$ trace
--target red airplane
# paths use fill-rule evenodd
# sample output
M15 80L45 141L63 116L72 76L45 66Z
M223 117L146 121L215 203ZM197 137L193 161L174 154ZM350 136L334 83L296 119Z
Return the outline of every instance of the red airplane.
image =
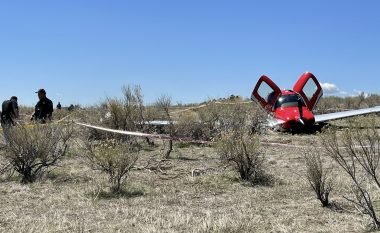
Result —
M282 90L268 77L264 75L260 77L252 93L251 99L256 102L269 113L268 124L272 128L285 131L296 131L315 130L318 125L322 126L326 121L361 115L376 112L380 112L380 106L370 108L333 113L328 114L316 115L313 114L313 110L322 96L323 92L321 85L313 74L309 72L305 72L295 84L292 90Z

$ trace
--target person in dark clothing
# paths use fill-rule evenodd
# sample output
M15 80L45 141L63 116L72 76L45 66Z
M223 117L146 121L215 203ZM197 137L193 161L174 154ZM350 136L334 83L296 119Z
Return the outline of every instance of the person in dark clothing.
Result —
M72 103L68 108L68 111L73 111L75 107L74 106Z
M1 122L2 126L6 126L15 125L15 123L14 119L18 118L19 114L18 102L16 101L18 100L16 96L13 96L9 99L11 100L7 100L2 103Z
M59 101L56 107L59 111L60 110L62 109L61 103Z
M46 92L44 89L40 89L35 93L38 93L38 96L39 100L36 105L34 114L32 116L31 120L33 120L37 121L41 123L46 123L47 120L51 121L53 111L53 102L49 99L46 96Z

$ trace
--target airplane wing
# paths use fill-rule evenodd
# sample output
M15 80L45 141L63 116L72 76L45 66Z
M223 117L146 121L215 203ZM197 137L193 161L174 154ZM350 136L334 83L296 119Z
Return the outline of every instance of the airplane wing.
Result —
M363 115L367 114L380 112L380 106L376 106L376 107L362 109L345 111L341 112L331 113L327 114L315 115L315 123L328 121L330 120L334 120L351 117L356 116Z
M164 120L154 120L150 121L145 121L144 124L156 126L161 126L170 125L170 121ZM172 121L173 124L176 124L176 122Z

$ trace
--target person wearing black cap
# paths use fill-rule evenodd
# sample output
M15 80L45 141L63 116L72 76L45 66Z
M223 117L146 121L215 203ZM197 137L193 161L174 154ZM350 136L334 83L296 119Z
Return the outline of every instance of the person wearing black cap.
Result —
M14 119L17 118L18 118L19 114L18 102L16 101L18 100L16 96L13 96L9 99L11 100L7 100L2 103L1 122L2 126L8 126L15 125L15 123Z
M46 123L47 120L51 121L53 110L53 102L49 99L46 96L46 92L44 89L40 89L35 93L38 93L38 96L39 100L36 105L34 114L32 116L31 120L33 120L37 121L41 123Z

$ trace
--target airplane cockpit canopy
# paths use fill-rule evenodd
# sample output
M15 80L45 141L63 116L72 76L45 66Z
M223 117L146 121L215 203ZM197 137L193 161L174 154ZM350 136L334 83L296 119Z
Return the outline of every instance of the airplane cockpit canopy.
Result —
M274 109L282 107L293 107L306 106L306 105L302 98L299 94L295 93L294 94L286 95L281 95L278 99L275 104Z

